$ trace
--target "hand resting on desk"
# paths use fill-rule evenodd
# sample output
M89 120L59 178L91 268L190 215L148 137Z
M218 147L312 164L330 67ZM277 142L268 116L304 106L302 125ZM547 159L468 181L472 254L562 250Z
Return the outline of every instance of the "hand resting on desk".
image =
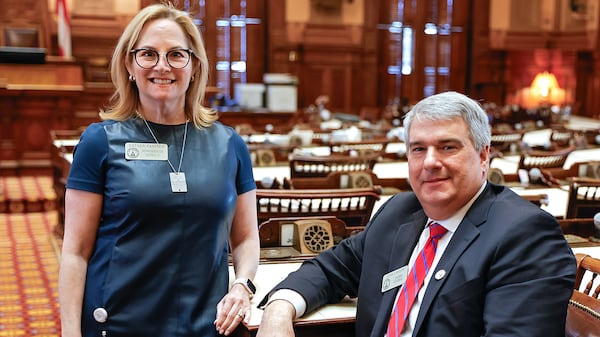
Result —
M295 316L295 310L292 304L285 300L274 300L265 307L262 320L258 331L256 337L288 337L295 336L293 328L293 319Z

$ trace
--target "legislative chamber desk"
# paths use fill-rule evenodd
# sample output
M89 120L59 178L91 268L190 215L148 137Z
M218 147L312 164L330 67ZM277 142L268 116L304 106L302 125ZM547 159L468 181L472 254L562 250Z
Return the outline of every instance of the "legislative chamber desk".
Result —
M293 325L297 337L317 337L322 336L333 337L342 336L347 337L354 336L354 326L356 310L356 299L345 298L341 303L327 305L314 312L296 320ZM263 310L256 307L269 291L290 273L298 269L301 265L301 261L270 260L272 261L261 260L254 282L257 288L256 294L251 301L251 315L250 322L239 327L234 336L246 337L255 336L262 318ZM584 253L600 259L600 244L591 243L584 245L573 245L572 249L574 253ZM230 283L235 279L233 268L230 266Z
M354 325L356 310L356 299L345 298L341 303L328 305L314 312L299 319L294 322L294 328L297 337L309 336L314 337L324 336L331 337L343 336L345 337L354 336ZM250 322L237 330L237 336L244 337L251 336L255 336L262 317L263 310L257 307L260 302L272 288L282 280L290 273L300 267L302 261L278 262L261 261L254 282L257 288L256 293L251 302L252 308ZM233 268L230 266L230 282L234 280Z

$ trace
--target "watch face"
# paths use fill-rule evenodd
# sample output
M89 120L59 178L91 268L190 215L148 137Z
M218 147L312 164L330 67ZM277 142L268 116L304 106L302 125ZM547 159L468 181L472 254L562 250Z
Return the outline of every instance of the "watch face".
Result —
M247 285L250 290L251 290L252 294L255 294L256 290L256 288L254 284L253 284L251 280L248 279L247 281Z

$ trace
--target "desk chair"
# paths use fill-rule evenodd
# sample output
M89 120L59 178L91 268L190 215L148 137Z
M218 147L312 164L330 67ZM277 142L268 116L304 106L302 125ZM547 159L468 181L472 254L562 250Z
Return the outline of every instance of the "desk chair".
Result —
M600 289L600 281L597 276L600 272L600 260L585 254L576 253L577 265L577 272L574 290L570 300L567 312L566 325L566 337L585 336L600 336L600 301L599 297ZM583 282L585 274L591 275L589 281Z
M596 213L600 212L600 179L585 178L579 177L574 177L569 180L569 193L565 218L593 218Z
M329 155L331 156L306 156L292 155L289 160L290 174L290 178L303 177L325 177L331 172L348 172L372 170L378 161L379 155L361 156Z
M583 132L583 137L584 135L586 147L590 147L591 148L600 146L600 129L596 129L598 130L587 130Z
M256 191L258 223L264 222L271 218L288 217L319 216L335 216L341 219L349 226L366 226L370 218L376 201L380 199L377 188L370 188L292 190L274 189L260 189Z
M564 181L574 177L586 177L591 178L600 179L600 161L588 161L584 162L574 162L569 168L565 169L561 167L551 168L545 168L540 170L546 179L551 182L555 185L562 185L561 180Z
M557 219L562 231L566 235L574 235L578 236L582 238L588 238L594 236L595 233L594 228L594 218L572 218L570 219Z
M550 143L558 147L566 147L570 145L570 143L574 136L574 134L572 130L564 129L565 128L555 129L553 128L550 135Z
M518 169L522 169L529 170L533 168L543 169L550 168L562 168L564 165L569 154L575 150L575 147L569 147L554 151L543 151L527 149L524 149L519 159Z
M491 138L491 145L492 149L501 153L509 152L511 149L511 145L515 145L517 149L523 137L523 133L516 130L513 130L509 132L496 132L492 133Z

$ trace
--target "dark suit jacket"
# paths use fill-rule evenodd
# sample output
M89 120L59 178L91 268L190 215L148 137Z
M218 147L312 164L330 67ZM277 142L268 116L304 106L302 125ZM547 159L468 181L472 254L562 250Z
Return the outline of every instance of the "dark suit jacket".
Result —
M490 183L469 210L448 245L435 271L446 270L445 276L440 281L432 277L421 305L413 336L425 337L514 336L541 337L564 336L567 305L573 289L576 270L576 262L556 220L548 213L517 195L508 188ZM394 196L380 208L364 231L343 241L334 248L303 264L301 268L279 284L275 289L286 288L297 290L306 299L308 313L325 304L337 302L347 295L358 296L356 324L356 336L384 336L398 287L382 293L382 279L385 274L407 264L427 218L413 192L406 192Z

